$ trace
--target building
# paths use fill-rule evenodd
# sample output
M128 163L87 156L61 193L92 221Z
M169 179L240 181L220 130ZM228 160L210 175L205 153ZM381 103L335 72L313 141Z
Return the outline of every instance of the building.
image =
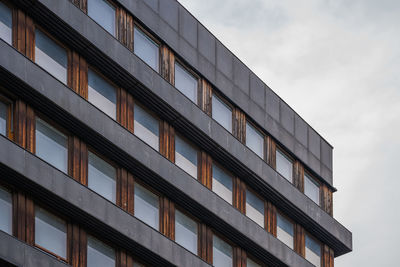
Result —
M10 1L0 0L0 237L0 266L72 266L76 267L109 266L127 267L140 266L233 266L237 267L270 266L316 266L333 267L334 258L352 251L352 234L333 217L332 147L175 0L18 0Z

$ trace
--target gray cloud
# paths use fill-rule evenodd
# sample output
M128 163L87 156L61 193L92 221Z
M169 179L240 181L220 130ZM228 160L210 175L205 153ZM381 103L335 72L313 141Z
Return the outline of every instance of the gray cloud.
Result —
M307 0L303 1L275 0L179 0L185 6L231 50L334 146L334 182L339 191L334 196L334 216L354 233L354 252L336 259L336 266L396 266L400 231L399 195L400 181L398 174L400 139L400 36L399 32L400 18L400 0Z

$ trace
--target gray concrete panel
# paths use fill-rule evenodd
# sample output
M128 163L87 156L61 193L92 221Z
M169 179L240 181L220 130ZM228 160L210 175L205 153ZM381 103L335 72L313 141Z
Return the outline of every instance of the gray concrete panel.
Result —
M195 48L197 48L197 39L198 35L197 30L198 24L196 19L181 6L179 8L179 34ZM197 50L196 53L198 53Z

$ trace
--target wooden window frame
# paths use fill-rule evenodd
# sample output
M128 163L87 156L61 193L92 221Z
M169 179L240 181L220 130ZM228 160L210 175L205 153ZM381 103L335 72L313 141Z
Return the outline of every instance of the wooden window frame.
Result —
M219 197L225 201L224 199L215 192L212 190L213 180L213 166L216 165L217 165L217 167L221 169L227 174L231 177L232 183L232 192L231 190L232 196L232 203L228 203L233 206L234 204L234 196L235 192L234 187L234 180L235 176L221 164L212 159L211 166L211 180L210 182L211 186L210 190L214 193Z
M147 145L154 149L153 147L152 147L143 140L138 137L135 132L135 126L134 128L135 122L135 112L134 112L136 104L138 106L158 121L158 125L159 133L158 139L159 149L156 151L159 152L162 144L161 131L162 125L162 121L158 115L158 114L151 110L147 107L141 103L139 103L134 97L133 99L133 109L132 113L133 121L132 125L133 129L133 134L141 140ZM126 93L129 94L129 92Z
M178 58L176 54L175 53L174 63L174 67L173 65L174 71L174 79L172 84L175 88L177 90L185 97L195 104L197 107L199 104L199 100L201 97L201 78L195 71L190 68L188 64L185 63L182 59ZM190 99L179 90L175 87L176 73L176 67L175 69L176 64L178 64L191 75L197 80L197 86L196 91L197 89L196 95L196 99L197 101L195 102Z
M277 169L277 167L275 168L276 172L277 172L287 181L294 186L295 169L294 167L295 163L295 159L280 145L276 143L276 149L275 153L279 153L279 152L285 157L292 163L292 181L290 181L280 173L279 172ZM276 159L276 154L275 157Z
M213 264L214 255L213 250L214 245L213 240L214 242L214 236L218 237L220 239L225 242L229 245L231 246L232 250L232 267L235 266L235 259L234 252L235 254L235 249L237 246L231 241L227 238L221 234L220 234L213 229L211 229L212 233L211 252L211 264Z
M162 218L161 209L162 203L161 203L163 195L154 189L150 186L149 186L141 180L136 178L134 180L133 187L133 202L134 200L135 196L135 192L136 188L135 184L138 184L158 197L158 202L159 208L158 206L159 221L159 225L157 231L161 233L160 229L161 227L162 222ZM135 214L135 206L134 201L133 203L133 216L138 219ZM146 223L145 223L146 225L148 224ZM149 226L149 227L153 228L150 226Z
M174 216L174 227L173 232L174 230L174 241L177 242L175 241L176 235L176 211L178 211L180 212L194 221L197 225L197 254L195 255L199 256L200 254L201 245L200 242L200 231L201 221L196 217L191 214L187 211L176 204L175 203ZM178 242L177 244L179 245Z
M5 136L12 140L13 140L14 136L13 124L14 114L13 110L14 108L14 101L13 101L8 97L1 93L3 92L0 89L0 102L6 105L7 106L6 123L6 134Z
M244 215L250 219L252 221L263 228L263 229L267 231L266 223L267 224L266 212L265 208L267 203L266 199L263 197L257 192L246 184L245 190L244 191L245 197L244 201L245 200L244 206L246 207L247 203L247 190L248 190L257 197L263 202L263 219L264 221L263 226L260 225L251 218L246 215L247 211L245 207L245 210Z
M68 256L68 248L70 244L71 241L69 237L70 237L70 227L68 227L71 223L71 221L63 215L51 208L50 207L39 204L35 201L33 203L34 214L33 215L33 227L32 225L33 233L33 246L47 253L61 261L62 261L68 264L69 263ZM65 222L66 230L65 235L66 233L66 254L67 258L64 258L49 250L44 248L37 244L36 243L35 221L36 219L36 209L37 207L42 209L54 216L57 217Z
M115 26L114 31L114 35L109 32L101 25L90 16L89 15L88 13L89 9L89 0L83 0L86 1L86 10L83 10L84 13L99 26L103 29L109 34L115 38L117 38L118 26L118 19L117 12L118 6L114 1L106 0L102 0L108 3L109 5L113 7L115 11L114 14Z
M230 131L226 129L231 135L233 135L234 117L234 105L229 102L223 95L215 90L212 90L211 101L210 105L211 109L211 112L210 117L221 126L225 129L225 127L223 126L213 118L212 117L213 106L212 105L212 99L214 96L214 95L222 102L230 108L231 112L231 123L232 127L231 131Z
M148 30L135 19L134 18L133 25L133 30L132 28L133 34L132 32L133 48L132 53L138 57L134 51L135 51L135 39L134 35L135 28L139 30L140 31L153 42L157 45L158 49L158 69L156 70L155 71L160 74L161 74L161 67L162 61L161 50L162 42L158 39ZM142 58L141 60L152 69L154 70L151 66L146 63Z
M268 160L267 159L267 152L266 154L267 145L265 141L265 137L268 135L262 130L262 128L258 126L247 117L249 116L246 116L246 122L245 120L246 125L245 129L247 127L247 123L248 123L256 130L262 135L263 143L262 151L263 155L262 157L261 157L248 147L245 141L244 145L248 148L255 154L264 161ZM247 141L247 132L246 130L245 136L246 136L245 140Z
M304 172L303 187L305 192L305 177L308 176L312 181L313 182L317 185L318 185L318 196L319 202L318 204L316 203L320 208L323 200L321 194L322 190L321 185L322 187L322 183L316 179L314 175L312 175L309 171L304 168ZM309 198L305 193L304 191L303 193L304 195ZM313 202L315 203L314 200Z
M277 216L276 223L275 229L276 227L276 232L277 234L278 224L278 215L281 216L287 220L292 224L293 232L293 248L290 248L294 251L295 251L296 235L295 231L295 227L296 223L289 217L285 214L279 210L276 211ZM278 234L276 237L276 238L285 245L288 246L285 243L278 238Z
M324 250L324 246L322 242L321 242L308 232L306 231L304 231L304 240L306 240L307 236L312 239L317 243L320 245L320 266L323 267L323 260ZM306 251L306 246L305 241L305 246L304 251ZM304 255L304 257L307 261L306 256L306 255Z
M72 50L66 45L53 36L46 30L41 26L34 22L33 23L33 33L32 54L32 61L37 65L56 79L58 80L58 78L54 77L52 73L51 75L47 70L40 66L36 63L36 52L35 54L36 46L36 30L40 31L51 40L66 51L67 57L67 65L66 70L67 74L66 79L66 83L61 82L68 87L70 87L68 83L68 81L71 79L70 74L71 76L71 72L70 70L71 66Z
M15 17L15 11L17 10L14 5L9 1L11 0L0 0L1 4L2 3L11 10L11 17L12 21L11 28L11 44L9 45L13 46L15 37L15 32L17 31L15 23L14 23L16 18Z
M174 136L174 161L173 163L179 168L190 176L194 179L200 182L201 168L198 167L201 166L201 150L191 141L183 135L175 131ZM181 139L188 144L197 151L197 177L194 177L181 168L180 166L176 165L176 137L180 138Z

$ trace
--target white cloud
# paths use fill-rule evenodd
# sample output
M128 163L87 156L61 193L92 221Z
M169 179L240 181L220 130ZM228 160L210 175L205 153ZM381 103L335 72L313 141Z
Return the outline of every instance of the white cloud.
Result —
M397 168L400 158L398 151L400 147L400 35L398 29L400 22L400 0L308 0L302 1L278 0L179 0L233 52L334 146L334 183L338 190L334 197L334 216L354 233L354 252L336 259L336 266L395 266L397 261L398 239L400 235L400 215L399 211L400 195L397 191L400 186Z

